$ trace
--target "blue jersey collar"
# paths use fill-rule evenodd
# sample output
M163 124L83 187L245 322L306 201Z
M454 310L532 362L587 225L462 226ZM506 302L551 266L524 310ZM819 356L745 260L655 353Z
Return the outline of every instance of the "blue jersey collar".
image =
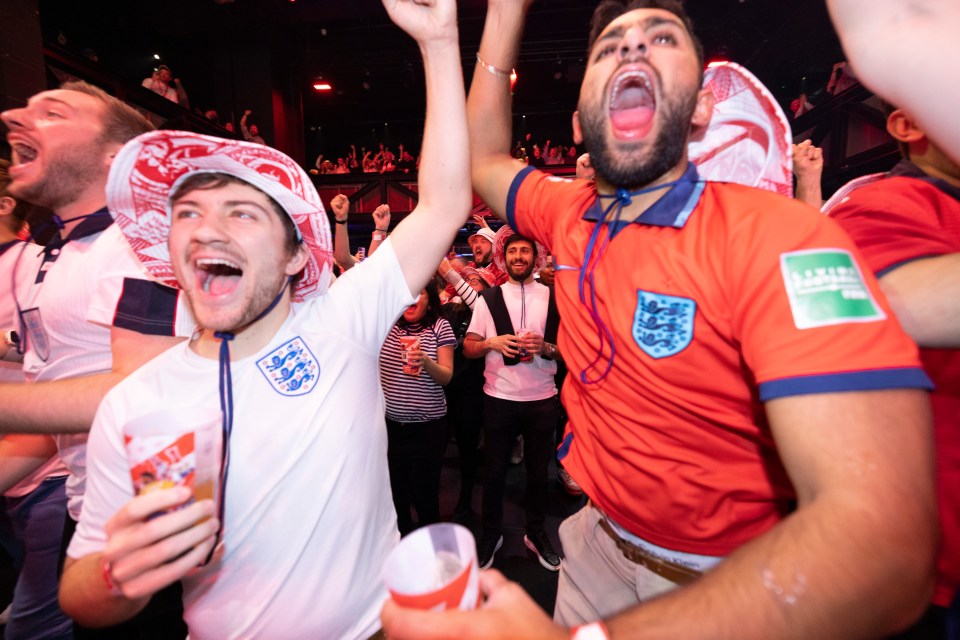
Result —
M705 181L701 180L694 163L689 162L686 171L668 191L657 201L632 222L653 226L682 228L690 217L700 198L706 185ZM604 216L604 206L599 196L583 215L583 220L596 221L602 220ZM621 221L614 233L626 226L631 222Z

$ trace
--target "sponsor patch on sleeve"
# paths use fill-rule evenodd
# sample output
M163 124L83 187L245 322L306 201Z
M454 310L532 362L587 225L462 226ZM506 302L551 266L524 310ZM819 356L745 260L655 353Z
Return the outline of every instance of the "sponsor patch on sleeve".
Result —
M860 268L849 251L841 249L820 249L785 253L780 256L781 270L795 324L799 330L837 324L869 322L885 319L885 314L864 282Z

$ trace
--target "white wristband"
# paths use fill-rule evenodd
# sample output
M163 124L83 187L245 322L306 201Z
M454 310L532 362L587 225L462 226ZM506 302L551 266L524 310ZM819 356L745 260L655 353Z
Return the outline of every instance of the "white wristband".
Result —
M575 627L571 630L571 640L610 640L605 625L600 621L599 621Z

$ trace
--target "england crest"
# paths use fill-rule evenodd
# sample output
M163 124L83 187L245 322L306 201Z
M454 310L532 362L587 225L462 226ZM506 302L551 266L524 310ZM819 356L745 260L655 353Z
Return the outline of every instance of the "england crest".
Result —
M696 302L691 299L638 290L638 297L633 326L633 336L636 342L645 353L656 359L672 356L684 350L692 342L694 317L696 313Z
M291 396L305 395L313 389L318 379L319 373L319 366L315 357L299 336L290 340L257 362L257 366L275 390L282 395Z

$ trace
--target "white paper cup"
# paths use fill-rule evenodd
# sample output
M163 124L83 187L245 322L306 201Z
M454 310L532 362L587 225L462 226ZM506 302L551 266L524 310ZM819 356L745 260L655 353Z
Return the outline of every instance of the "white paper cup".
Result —
M480 602L479 576L474 535L463 526L451 523L440 523L418 529L403 538L387 558L383 572L383 579L393 600L402 606L425 610L443 611L449 609L473 610Z
M216 503L220 468L222 434L221 411L209 409L185 408L173 410L162 410L145 415L128 422L123 428L123 437L135 495L153 491L188 485L193 491L193 498L182 506L204 499L213 499Z

